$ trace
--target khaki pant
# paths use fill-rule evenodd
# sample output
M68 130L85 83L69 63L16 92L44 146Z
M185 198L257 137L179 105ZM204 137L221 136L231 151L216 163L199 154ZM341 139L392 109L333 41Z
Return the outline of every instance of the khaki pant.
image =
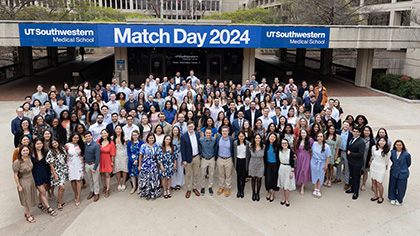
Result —
M208 166L209 176L209 183L208 188L212 188L214 183L214 177L215 163L215 159L214 157L210 159L208 159L202 158L201 163L201 179L200 183L202 188L205 188L205 180L206 170Z
M185 168L185 181L187 186L187 190L190 191L193 189L197 189L198 187L199 172L200 164L200 155L196 155L198 156L193 157L192 162L187 164L187 165ZM192 185L191 182L191 176L192 178Z
M232 177L233 163L232 158L224 159L220 157L218 157L217 162L217 167L219 174L219 187L225 189L231 189L232 183Z
M99 180L100 173L99 172L99 164L98 166L95 173L92 173L92 171L94 167L95 164L89 165L86 162L85 167L86 177L85 179L88 184L89 184L90 192L92 192L96 195L98 195L100 193Z

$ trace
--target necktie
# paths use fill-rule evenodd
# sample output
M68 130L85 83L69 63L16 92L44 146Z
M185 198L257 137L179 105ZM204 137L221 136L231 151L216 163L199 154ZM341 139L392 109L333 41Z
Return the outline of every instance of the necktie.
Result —
M242 120L239 120L239 126L241 129L242 125Z
M352 138L351 142L350 143L351 146L354 142L355 140L355 138Z
M180 129L180 133L182 134L183 133L182 130L182 124L179 125Z

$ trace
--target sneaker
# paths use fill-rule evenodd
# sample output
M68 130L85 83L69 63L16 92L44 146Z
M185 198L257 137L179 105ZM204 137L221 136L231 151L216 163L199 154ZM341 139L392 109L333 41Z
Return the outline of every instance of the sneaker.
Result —
M401 206L403 204L401 203L397 201L396 201L395 205L397 206Z
M122 185L121 187L121 191L125 191L126 187L126 185Z
M123 187L120 185L118 185L117 190L119 191L123 190L121 188Z
M201 188L201 192L200 190L201 195L204 195L205 193L205 188Z
M213 194L213 189L211 188L209 188L209 193L211 197Z
M391 205L395 205L396 204L396 200L392 200L390 201Z

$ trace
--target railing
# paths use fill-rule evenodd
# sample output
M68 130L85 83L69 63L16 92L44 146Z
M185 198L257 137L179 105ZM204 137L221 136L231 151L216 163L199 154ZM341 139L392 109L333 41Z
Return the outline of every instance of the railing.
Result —
M42 57L35 59L33 59L33 66L34 72L36 72L49 67L49 65L48 61L49 57L47 56L43 57Z
M339 77L343 77L349 80L353 81L355 80L356 70L356 69L351 67L342 65L340 64L332 63L331 66L331 73L336 76Z
M24 76L22 72L22 63L17 63L15 64L9 65L1 67L0 68L0 83L3 83L14 79L19 78Z

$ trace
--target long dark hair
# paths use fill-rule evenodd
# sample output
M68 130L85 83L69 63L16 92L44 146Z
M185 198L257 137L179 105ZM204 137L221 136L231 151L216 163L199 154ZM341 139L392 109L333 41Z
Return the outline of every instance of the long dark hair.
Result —
M106 138L109 143L111 143L111 141L112 141L108 130L106 129L102 129L100 133L102 133L104 130L108 135L108 137ZM104 140L101 135L101 138L99 140L99 144L102 145L102 143Z
M337 136L336 131L336 127L334 125L330 125L329 127L328 125L326 136L327 140L331 134L330 132L330 128L334 128L334 133L331 135L333 135L333 139L331 140L336 141Z
M382 129L385 133L385 139L388 140L389 139L387 130L384 128L379 128L377 132L376 138L375 136L376 141L380 141L378 140L382 137L379 136L379 133Z
M293 134L293 126L289 123L287 124L286 125L281 134L282 134L282 137L285 137L286 132L287 134L286 128L289 127L290 127L291 131L290 130L290 134Z
M117 139L116 135L117 137L115 130L118 126L119 127L122 129L120 140L120 141L123 145L125 142L125 137L124 139L125 133L124 135L123 126L119 124L114 128L114 130L113 135L112 135L114 143L116 144L116 137Z
M278 138L276 134L274 133L270 133L267 137L265 148L266 153L267 152L269 148L270 144L270 138L273 134L274 135L276 139L272 145L273 145L273 149L275 153L278 152Z
M255 152L256 150L256 144L255 139L258 135L260 137L261 141L260 140L260 145L261 149L262 149L266 148L263 146L265 146L263 142L264 141L261 135L259 134L255 134L257 135L253 136L251 144L252 151Z
M402 148L403 153L404 152L408 151L406 149L406 147L403 141L399 139L395 141L393 146L393 150L396 150L396 145L395 144L399 142L400 143L401 143L403 147Z
M306 134L307 134L305 139L304 140L304 150L308 150L307 151L311 149L310 143L310 139L308 131L304 129L300 130L298 139L297 139L295 147L299 147L300 144L302 140L302 132L306 132Z
M130 139L132 148L134 144L134 141L132 137L134 137L132 135L133 133L137 133L138 135L138 139L137 140L139 143L141 139L140 138L140 132L137 130L133 130L131 134L131 135Z
M168 137L170 137L171 141L169 145L170 145L171 150L171 154L174 154L174 146L172 140L172 136L170 135L165 135L163 139L162 148L162 149L165 154L166 150L166 146L165 139Z
M379 147L379 142L382 138L385 142L385 144L383 148L382 149L381 155L384 157L386 155L387 155L390 149L390 147L388 145L388 140L384 137L380 137L377 141L376 146L376 150L379 150L380 146Z
M42 145L41 151L41 155L42 155L41 159L43 159L46 155L46 150L44 148L44 140L41 138L36 138L38 139L34 140L33 145L33 156L36 162L38 163L40 160L38 154L38 153L35 147L37 142L41 142L43 146Z
M24 148L28 148L29 152L29 157L33 156L32 155L32 149L29 147L31 146L23 145L19 147L18 155L18 159L21 163L23 161L22 156L22 154L21 153Z
M51 139L51 148L50 150L54 156L56 156L61 153L62 154L66 154L63 148L60 143L59 139L58 139L55 137ZM52 147L52 142L54 141L58 143L58 148L57 146L58 152L58 154L54 147Z
M245 139L244 137L243 143L245 146L246 142L246 136L244 131L239 131L238 136L241 134L244 135ZM236 139L238 140L237 143L238 146L241 145L239 138Z
M366 137L365 137L364 132L365 129L368 129L370 131L370 135L369 136L370 141L374 141L374 138L372 128L370 126L366 125L367 126L363 127L361 134L361 136L362 138L368 138Z
M72 133L69 138L68 142L71 143L74 136L78 136L79 138L78 145L81 150L81 154L79 155L83 156L84 155L85 147L84 143L80 134L76 133Z
M287 143L287 148L290 149L291 149L289 141L285 138L284 138L280 140L279 149L279 151L283 151L283 147L281 143L281 142L286 141Z

